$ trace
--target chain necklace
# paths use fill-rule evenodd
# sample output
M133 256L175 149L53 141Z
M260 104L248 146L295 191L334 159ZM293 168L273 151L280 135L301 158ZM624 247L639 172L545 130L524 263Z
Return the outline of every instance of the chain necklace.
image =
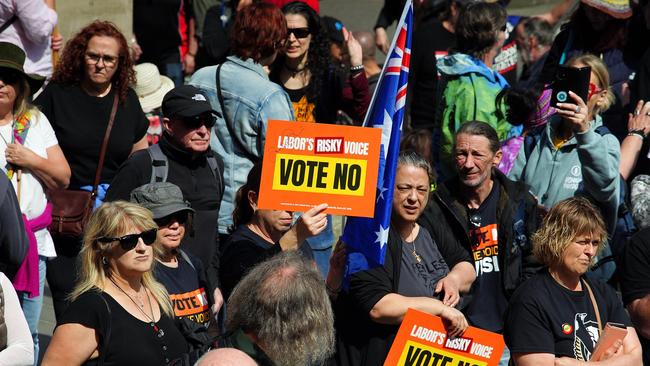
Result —
M411 253L418 263L421 263L422 260L420 255L418 254L416 250L415 241L414 241L411 243L413 247L411 250Z
M145 287L145 293L147 297L149 304L151 312L151 316L144 311L144 304L138 305L136 301L124 290L119 286L116 283L110 276L109 280L123 293L131 300L146 318L156 334L159 338L163 337L165 333L164 333L163 329L159 328L156 324L154 320L154 314L151 300L148 292Z

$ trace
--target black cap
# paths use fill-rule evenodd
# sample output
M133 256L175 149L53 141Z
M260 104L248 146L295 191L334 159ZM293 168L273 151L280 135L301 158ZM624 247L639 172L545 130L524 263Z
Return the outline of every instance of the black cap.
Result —
M344 38L342 30L344 26L342 22L334 17L328 16L322 16L322 22L324 26L330 40L335 42L342 43L344 42Z
M175 117L194 117L204 113L209 112L220 117L221 115L212 109L211 105L204 93L194 86L188 85L183 85L170 90L164 97L162 103L162 111L164 116L168 118Z

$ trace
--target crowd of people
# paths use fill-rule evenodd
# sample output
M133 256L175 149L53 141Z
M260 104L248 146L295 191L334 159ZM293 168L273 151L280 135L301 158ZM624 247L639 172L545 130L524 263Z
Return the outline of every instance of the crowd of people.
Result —
M385 0L372 33L321 13L318 0L207 0L133 1L133 36L127 37L110 21L95 20L64 41L55 28L58 20L53 0L0 0L0 201L0 365L243 365L312 366L383 365L408 308L441 317L450 337L461 336L469 325L503 335L506 346L498 365L650 365L650 25L649 0L560 0L546 13L524 18L508 13L508 0L416 0L407 108L393 186L391 222L383 265L357 272L345 270L350 245L336 238L342 218L329 215L326 201L300 213L258 207L265 140L269 119L361 126L383 70L374 53L389 51L388 27L399 18L406 0ZM57 327L46 349L39 347L39 325L46 282L52 295ZM615 322L626 334L592 358L603 330ZM587 73L584 88L557 92L569 69Z

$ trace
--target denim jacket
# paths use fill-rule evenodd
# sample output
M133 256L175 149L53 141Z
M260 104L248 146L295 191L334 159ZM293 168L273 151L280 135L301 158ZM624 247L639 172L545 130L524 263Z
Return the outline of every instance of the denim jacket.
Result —
M235 56L229 56L221 68L220 77L222 93L226 110L222 111L217 94L216 79L217 66L205 67L196 72L190 80L190 84L202 90L208 98L214 110L228 117L234 132L246 151L241 151L240 145L232 140L224 118L218 118L215 126L212 130L211 147L224 160L224 171L225 189L219 213L218 225L220 234L226 234L231 223L237 189L245 183L250 169L253 165L252 158L262 158L268 120L294 120L293 108L289 97L280 86L270 81L262 66L251 59L243 60Z

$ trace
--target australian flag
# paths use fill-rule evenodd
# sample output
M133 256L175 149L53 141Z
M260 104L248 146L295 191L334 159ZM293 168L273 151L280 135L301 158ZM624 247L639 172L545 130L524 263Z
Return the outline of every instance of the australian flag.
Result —
M413 9L412 0L408 0L398 24L388 58L382 70L380 80L364 122L364 126L373 127L382 129L381 147L374 218L349 217L346 224L343 235L343 241L348 245L348 260L346 277L358 271L378 266L383 264L390 224L395 174L399 150L401 130L404 114L410 60L411 36L413 24Z

